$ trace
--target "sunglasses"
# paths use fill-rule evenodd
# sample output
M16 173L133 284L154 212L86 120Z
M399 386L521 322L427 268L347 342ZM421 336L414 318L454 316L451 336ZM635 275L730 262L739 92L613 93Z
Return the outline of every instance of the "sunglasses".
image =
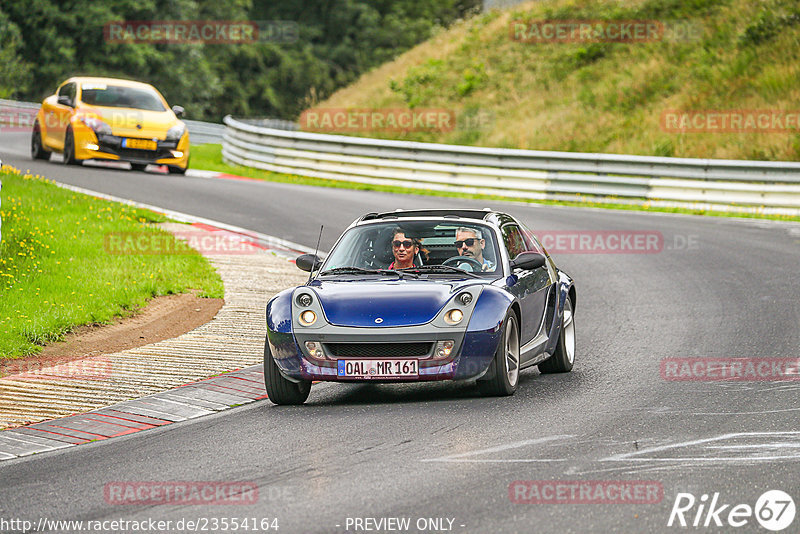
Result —
M469 247L472 247L478 239L476 238L467 238L469 239L461 240L456 240L454 243L456 247L457 248L461 248L463 244L465 244Z
M398 240L394 240L392 243L395 248L399 248L402 246L407 249L412 247L415 243L411 240L406 240L402 241Z

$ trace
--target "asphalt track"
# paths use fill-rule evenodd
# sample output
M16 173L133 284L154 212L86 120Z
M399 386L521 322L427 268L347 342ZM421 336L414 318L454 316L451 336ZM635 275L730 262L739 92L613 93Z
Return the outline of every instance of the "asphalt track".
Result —
M577 358L572 374L541 375L535 370L523 371L518 394L509 398L480 398L468 384L450 383L395 385L316 385L305 407L276 407L265 400L218 414L120 438L0 463L0 520L173 520L212 518L278 518L281 533L392 532L666 532L687 530L667 525L678 493L718 495L718 503L731 505L718 517L725 523L734 504L754 505L765 490L782 490L800 502L800 381L665 381L659 369L664 358L796 358L800 356L800 285L798 281L800 226L766 222L446 199L242 181L190 178L30 161L27 134L1 133L0 159L60 182L232 224L311 246L324 222L323 248L329 247L342 229L361 213L399 208L490 205L518 216L535 231L653 231L663 235L663 250L638 254L553 254L558 264L577 280ZM103 498L106 484L117 481L248 481L259 486L258 501L248 505L116 505ZM652 481L664 489L660 502L648 504L531 504L510 502L509 487L516 480ZM703 513L695 532L768 532L751 516L741 528L719 527ZM368 530L374 523L356 523L354 518L410 518L410 529ZM446 518L440 526L417 529L418 518ZM690 525L699 509L697 504L684 515ZM799 517L785 532L798 532Z

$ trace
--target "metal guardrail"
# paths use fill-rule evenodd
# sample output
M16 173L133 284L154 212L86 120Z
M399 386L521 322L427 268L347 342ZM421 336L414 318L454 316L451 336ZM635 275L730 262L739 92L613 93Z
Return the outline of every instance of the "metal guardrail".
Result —
M190 138L190 145L197 145L210 143L215 144L221 144L224 133L224 126L220 124L198 121L182 119L184 123L186 123Z
M225 128L223 124L183 119L186 124L189 131L191 145L196 145L210 143L221 144ZM38 110L41 104L0 99L0 110L7 111L9 109ZM0 113L0 122L4 119L5 113ZM33 118L32 115L29 121L32 127L33 122ZM23 126L19 123L18 126ZM20 122L17 118L17 122Z
M239 119L240 121L251 125L274 129L294 131L299 130L299 124L296 122L279 119L269 118L250 118L248 119ZM224 125L222 125L222 126L224 130Z
M256 126L228 116L224 118L223 158L231 163L277 172L329 179L419 188L499 195L518 198L616 202L634 204L669 205L771 213L800 214L800 162L745 161L520 150L386 140L281 130Z

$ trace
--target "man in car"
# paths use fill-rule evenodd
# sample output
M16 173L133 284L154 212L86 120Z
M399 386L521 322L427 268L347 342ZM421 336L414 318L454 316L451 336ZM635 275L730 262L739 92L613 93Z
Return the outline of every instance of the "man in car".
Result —
M478 261L482 266L482 271L495 271L495 264L482 256L485 245L485 239L483 239L480 230L472 228L461 227L456 230L456 238L454 243L460 256L471 257Z

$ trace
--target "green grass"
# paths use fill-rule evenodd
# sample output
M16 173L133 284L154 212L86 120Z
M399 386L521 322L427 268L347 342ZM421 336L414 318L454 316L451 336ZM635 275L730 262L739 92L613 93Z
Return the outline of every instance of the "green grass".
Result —
M800 5L794 0L586 0L539 0L504 11L478 15L439 34L313 106L317 108L444 108L460 118L481 113L490 119L473 128L468 121L451 131L403 132L360 132L362 136L509 148L707 158L797 161L800 157L800 130L796 128L780 133L668 132L660 125L663 113L670 110L776 110L793 113L800 98L800 61ZM509 32L511 21L537 21L554 19L653 20L664 24L670 31L662 41L632 43L527 43L512 40ZM689 38L674 33L676 28L689 34Z
M633 205L618 203L612 201L598 202L576 196L576 201L537 200L505 196L463 193L425 189L417 189L402 187L323 179L278 173L236 165L229 165L222 160L221 145L211 144L192 147L192 164L194 168L219 172L262 180L302 185L361 190L369 190L393 193L501 201L526 202L532 204L598 208L623 210L687 214L726 217L753 218L800 222L800 216L779 215L739 212L731 212L673 207L666 207L647 205Z
M14 358L36 353L45 344L59 339L74 326L110 322L114 317L129 315L152 297L197 290L200 296L220 298L224 295L222 280L206 259L194 252L178 255L120 255L107 252L104 239L111 232L163 234L154 224L166 220L159 214L65 190L38 176L25 175L5 165L0 172L2 183L0 262L0 358Z

